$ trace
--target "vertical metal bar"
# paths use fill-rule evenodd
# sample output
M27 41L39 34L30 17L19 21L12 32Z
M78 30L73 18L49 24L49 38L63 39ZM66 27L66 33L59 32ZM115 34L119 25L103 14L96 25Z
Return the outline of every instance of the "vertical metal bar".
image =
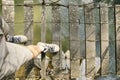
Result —
M25 6L24 9L24 20L28 22L25 22L24 33L27 37L28 39L28 41L26 45L32 44L33 40L33 26L32 28L33 22L33 6ZM33 0L25 0L24 3L25 4L32 4L33 2Z
M94 67L95 69L95 63L94 65L95 61L95 24L93 24L94 22L94 5L92 4L87 4L89 5L85 5L85 25L86 29L85 27L86 31L86 65L87 63L86 68L86 73L87 77L93 76L93 75L95 71Z
M46 1L44 0L42 0L42 9L41 22L41 42L46 42L46 6L45 5ZM46 58L42 60L41 65L42 63L41 68L41 79L46 79L46 62L45 64ZM40 2L40 0L39 0L39 4ZM40 56L43 57L43 55Z
M101 18L100 16L101 20L101 74L102 76L107 75L108 75L108 70L109 60L109 56L108 43L109 43L108 38L109 35L108 32L109 34L108 29L108 8L106 4L100 4L100 12Z
M115 21L114 23L115 19L115 12L114 7L109 7L108 10L108 17L109 21L108 19L109 25L109 74L115 75L116 73L116 59L115 61L116 52L115 47L116 49L116 32Z
M61 27L60 22L61 24L60 13L60 7L58 6L52 6L52 14L53 20L52 18L53 23L52 30L52 43L54 43L60 46L60 42L61 36L60 35ZM52 58L52 63L54 67L55 76L56 74L58 77L56 77L56 79L59 78L59 74L58 76L57 74L61 73L60 72L60 52L58 53L53 57Z
M78 6L73 6L78 3L75 3L69 2L69 23L70 21L69 25L70 23L69 27L70 29L69 28L70 32L70 45L71 59L71 78L76 78L80 76L80 70L78 70L80 67L79 63L80 64L79 60L80 62L80 46L79 31L79 11Z
M95 27L96 25L95 30L95 35L96 45L95 43L96 47L96 52L95 65L95 74L98 75L96 76L101 75L101 70L99 74L98 71L100 70L101 66L101 27L100 20L101 22L100 17L100 6L99 5L95 5L95 11L94 9L95 19Z
M46 11L45 0L43 0L42 5L42 14L41 27L41 40L42 42L46 42Z
M85 15L84 6L80 8L80 23L79 21L80 25L80 58L81 56L80 61L80 77L85 77L86 75L86 35L85 22Z
M117 66L116 64L117 68L117 75L120 75L120 17L119 19L120 15L120 5L116 5L115 11L116 13L115 12L116 16L116 58L117 62L116 60L117 64Z
M15 15L14 10L14 6L6 6L10 4L14 5L14 0L2 0L2 4L6 4L7 5L3 5L2 8L2 15L4 19L8 24L10 28L9 34L12 35L14 35L14 13Z

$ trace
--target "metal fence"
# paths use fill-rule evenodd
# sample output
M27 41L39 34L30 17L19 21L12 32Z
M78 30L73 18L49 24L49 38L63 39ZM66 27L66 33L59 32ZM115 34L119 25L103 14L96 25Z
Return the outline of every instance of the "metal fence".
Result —
M40 32L39 36L42 42L50 42L58 44L60 47L60 52L51 58L52 62L53 70L54 74L50 75L48 80L53 80L49 78L54 78L56 80L60 79L61 80L92 80L96 79L95 80L99 79L104 80L101 76L110 76L104 78L108 79L117 78L120 74L120 62L119 64L120 58L120 41L119 43L120 36L119 31L120 33L120 28L119 30L120 25L119 20L120 22L120 7L119 5L115 5L99 4L89 3L91 4L80 5L80 4L79 0L59 0L55 2L54 2L50 0L45 2L45 0L42 1L38 3L34 3L34 0L24 0L24 4L16 4L15 5L14 0L2 0L2 15L6 22L8 23L11 28L11 35L14 35L15 28L15 24L19 24L24 23L24 34L28 37L29 41L28 41L27 45L32 44L35 38L34 36L33 27L34 29L33 24L38 23L39 23L40 29L36 31ZM24 7L24 19L25 20L16 22L15 17L15 8L18 7L22 7L20 6ZM42 65L41 71L42 79L47 79L48 77L46 69L45 58L42 62L41 61ZM38 17L39 21L34 21L34 16L36 15L34 12L35 8L34 7L39 5L40 9L38 13L40 13L40 17ZM69 53L65 55L68 55L68 56L65 57L64 53L61 52L66 51L66 50L70 50L70 59L69 57Z

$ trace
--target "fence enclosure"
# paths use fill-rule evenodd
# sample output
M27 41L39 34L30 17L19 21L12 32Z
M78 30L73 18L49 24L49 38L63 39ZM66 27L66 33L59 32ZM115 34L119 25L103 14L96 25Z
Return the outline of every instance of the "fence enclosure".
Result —
M93 4L93 3L82 5L84 4L80 4L80 1L76 0L72 1L73 0L58 0L58 2L53 2L50 0L44 1L46 0L40 1L38 2L40 3L35 3L34 0L24 0L23 4L17 4L12 0L2 0L2 16L9 25L11 30L10 34L15 36L15 28L14 30L16 24L24 24L24 34L28 37L28 41L26 45L33 44L33 42L37 42L36 37L38 34L37 38L42 39L38 41L47 42L51 42L59 45L60 46L60 50L58 54L52 56L51 58L53 67L49 69L51 69L53 73L49 75L47 75L46 68L47 67L46 62L46 56L42 62L41 75L43 80L44 79L52 80L53 79L48 79L48 76L50 77L49 78L70 80L88 80L88 79L92 80L96 79L100 80L116 78L120 75L120 43L119 41L120 37L120 33L119 35L120 29L120 6L118 5L114 5L114 6L101 3L102 4ZM16 22L15 17L19 17L20 16L15 16L15 8L17 7L23 7L24 11L24 17L23 15L24 20ZM31 70L34 66L33 65L33 61L32 61L25 65L25 67L31 69L26 73L25 71L25 75L21 77L20 76L17 78L22 78L28 75ZM70 58L64 58L62 54L62 51L68 51L66 50L70 50ZM36 15L34 11L36 6L40 7L37 13L40 13L39 17L37 17L37 20L39 19L39 22L34 19ZM32 76L33 74L36 78L36 72L39 72L38 69L33 71ZM34 26L34 24L40 25L38 26ZM63 59L66 63L62 63ZM34 32L38 31L38 33L37 34ZM66 65L70 66L70 68L67 66ZM69 60L70 61L70 65L69 64ZM29 66L31 65L32 67Z

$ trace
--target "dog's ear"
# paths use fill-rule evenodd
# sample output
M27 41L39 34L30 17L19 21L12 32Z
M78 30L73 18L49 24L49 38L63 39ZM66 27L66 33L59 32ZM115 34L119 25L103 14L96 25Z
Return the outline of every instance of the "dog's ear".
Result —
M63 50L61 53L61 57L64 58L65 58L65 54Z
M66 68L66 65L65 54L63 50L61 53L61 68L64 69Z
M70 58L70 50L67 50L65 53L66 58Z
M67 69L70 69L70 50L68 50L65 52L66 60L66 65Z

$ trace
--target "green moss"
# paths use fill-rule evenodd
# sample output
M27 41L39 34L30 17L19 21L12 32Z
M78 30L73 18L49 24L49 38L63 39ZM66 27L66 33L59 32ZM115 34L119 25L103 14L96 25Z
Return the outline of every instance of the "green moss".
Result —
M24 0L14 0L16 4L24 3L23 2Z
M69 38L67 37L65 37L63 41L62 39L62 47L63 51L65 51L69 49Z
M33 27L34 26L33 28L34 32L34 42L33 43L35 44L41 40L41 35L40 37L41 33L40 30L41 32L40 23L34 23Z

